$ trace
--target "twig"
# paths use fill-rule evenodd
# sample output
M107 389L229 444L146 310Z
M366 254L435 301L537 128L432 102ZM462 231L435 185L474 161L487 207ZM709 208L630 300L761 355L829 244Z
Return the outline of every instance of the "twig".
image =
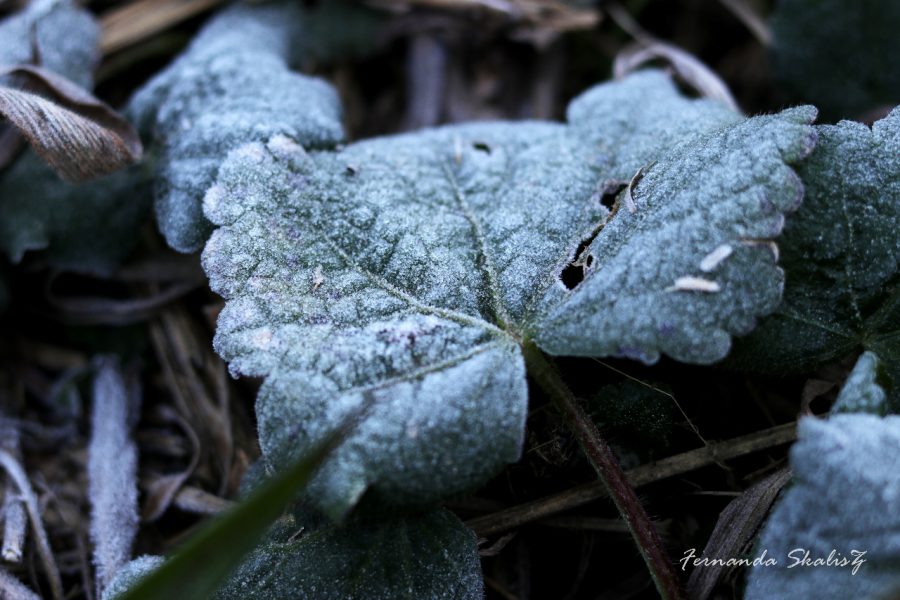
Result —
M0 466L6 471L17 487L27 509L39 555L49 581L53 598L59 600L63 600L63 590L60 574L57 566L41 519L38 501L30 485L27 475L21 465L9 452L0 447Z
M9 477L10 483L6 489L3 507L4 526L2 548L0 554L5 561L16 563L21 561L25 542L27 527L27 520L24 506L21 497L13 491L13 482ZM13 456L20 460L19 437L19 429L14 421L0 417L0 446L9 452Z
M27 527L27 520L24 506L21 498L8 489L5 496L3 509L4 521L4 526L2 550L2 559L8 562L19 563L22 559Z
M209 493L202 489L190 486L183 486L174 498L174 503L179 509L197 514L212 515L217 514L234 506L235 502L220 497Z
M613 452L560 377L554 366L550 363L537 346L527 341L523 348L529 374L560 409L588 459L597 472L602 482L627 525L649 570L658 591L664 600L678 600L685 597L671 560L667 555L664 545L653 523L641 504L633 488L628 481Z
M126 385L114 358L100 359L93 387L92 430L88 453L88 490L91 507L91 536L94 546L94 562L97 573L96 581L97 595L102 597L102 592L120 568L130 560L133 541L137 531L139 520L137 509L137 452L130 435L130 400Z
M740 456L792 442L796 436L796 423L790 423L693 450L635 468L627 472L627 479L632 486L639 487ZM533 521L590 503L608 495L600 482L593 481L557 494L519 505L467 521L467 525L480 537L495 535Z
M7 600L40 600L39 596L33 592L17 579L10 574L5 569L0 568L0 598Z

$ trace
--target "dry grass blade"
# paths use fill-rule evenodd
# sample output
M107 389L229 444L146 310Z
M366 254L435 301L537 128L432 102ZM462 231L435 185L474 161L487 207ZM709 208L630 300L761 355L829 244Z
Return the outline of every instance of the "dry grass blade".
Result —
M60 573L52 553L47 534L41 519L39 502L21 465L7 450L0 449L0 465L8 474L13 481L24 501L30 520L39 555L50 583L52 597L56 600L60 600L64 597Z
M4 527L2 549L0 554L5 562L19 563L22 559L27 527L27 519L23 503L19 497L7 490L4 501L3 510Z
M716 443L631 469L625 473L631 486L638 487L695 470L733 458L791 442L796 438L796 423L790 423L727 441ZM527 523L574 508L605 497L607 492L599 482L593 481L557 494L515 506L467 521L467 525L481 538L510 530Z
M369 0L368 4L389 10L401 10L414 7L454 11L479 10L499 15L516 23L522 23L559 32L591 29L599 23L601 18L600 12L593 8L579 7L557 0Z
M29 589L17 579L4 570L0 568L0 598L11 600L40 600L40 597Z
M757 531L782 488L790 480L791 474L789 468L783 468L750 487L740 496L731 502L722 512L703 552L702 557L720 558L741 556L744 550L753 540ZM717 584L728 571L736 568L719 565L712 565L694 569L690 576L687 586L689 597L695 600L705 600L711 596Z
M136 44L154 35L164 31L183 21L223 4L224 0L138 0L124 6L118 7L104 14L101 18L102 35L101 42L101 52L106 55Z
M28 91L0 86L0 114L19 130L39 154L66 180L76 182L83 181L116 171L140 159L142 155L142 147L135 129L111 108L65 78L39 67L21 65L0 69L0 75L13 75L22 80Z
M194 472L199 464L201 452L201 442L190 422L182 417L173 409L165 405L157 406L157 411L162 419L175 425L183 431L191 447L191 458L187 467L179 472L158 477L147 484L146 497L141 519L145 522L151 522L159 518L169 507L187 480Z
M720 101L736 111L740 110L731 92L718 75L696 57L682 49L662 41L655 41L651 43L636 43L626 48L616 56L614 63L614 77L620 79L651 61L662 60L670 65L676 77L694 89L702 96Z

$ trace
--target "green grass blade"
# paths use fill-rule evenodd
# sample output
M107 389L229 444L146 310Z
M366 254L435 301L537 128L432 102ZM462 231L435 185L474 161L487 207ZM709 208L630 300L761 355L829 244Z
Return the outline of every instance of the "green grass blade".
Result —
M260 486L243 502L214 519L188 540L175 555L121 596L116 600L172 600L176 598L191 598L202 599L211 597L228 575L255 546L274 521L282 514L286 505L302 491L333 448L343 439L348 427L344 427L314 450L293 463Z

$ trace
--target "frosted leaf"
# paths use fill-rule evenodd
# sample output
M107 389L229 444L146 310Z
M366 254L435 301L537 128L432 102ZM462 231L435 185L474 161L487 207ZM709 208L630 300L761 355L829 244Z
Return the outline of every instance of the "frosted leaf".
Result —
M61 75L87 89L92 87L94 69L99 60L98 46L100 29L89 13L72 0L33 0L21 11L0 21L0 65L32 64L36 61L35 50L38 54L41 67ZM4 78L0 77L0 83L4 82Z
M138 583L144 576L148 575L163 564L165 559L161 556L149 555L143 555L132 560L122 567L102 593L101 600L115 600L121 597Z
M879 415L883 415L886 410L886 393L882 386L878 384L881 364L877 356L871 352L863 352L840 392L831 410L831 414L865 412Z
M340 108L335 91L326 82L290 71L291 63L328 51L333 47L356 46L371 38L368 14L343 2L328 2L315 12L303 10L300 2L284 1L260 6L238 5L219 14L197 35L187 51L137 93L128 108L140 126L158 147L159 157L155 207L159 225L169 244L182 253L200 250L212 228L201 212L202 195L215 178L216 170L228 151L250 141L265 140L282 133L311 148L331 147L343 139Z
M683 361L707 364L724 358L730 347L732 335L749 333L759 316L772 312L780 301L784 277L774 254L761 240L770 240L780 235L786 213L798 208L804 190L791 165L809 154L815 139L809 123L815 115L813 108L801 107L770 116L755 117L691 138L661 155L644 172L638 185L628 190L636 204L636 211L617 210L583 253L585 280L572 291L550 289L541 302L545 312L538 325L536 339L541 347L553 354L580 355L618 355L655 363L661 352ZM704 273L700 263L724 243L734 250L711 274Z
M49 264L62 269L101 275L110 273L127 257L139 239L137 233L147 218L151 201L150 176L147 165L137 165L105 177L81 184L69 184L59 179L50 168L33 153L28 151L0 179L0 248L12 262L19 263L27 251L40 251Z
M730 334L747 332L756 318L777 306L783 281L770 248L758 240L779 235L784 213L797 207L802 188L789 166L807 154L813 141L812 108L750 119L722 119L720 107L709 104L714 125L685 127L678 120L705 118L671 99L674 88L659 77L642 74L588 93L591 105L601 106L605 92L622 99L622 87L632 89L637 103L671 102L672 128L694 132L672 147L664 134L656 153L642 151L652 163L626 193L634 195L636 212L607 210L597 192L618 176L597 155L628 143L628 138L599 150L592 127L536 122L462 125L360 142L338 151L307 151L284 135L244 146L230 153L203 202L207 217L217 225L202 258L213 289L226 298L214 343L235 374L265 377L257 407L261 446L270 464L281 464L285 456L303 452L368 398L375 400L373 410L328 461L311 488L320 505L334 515L344 513L367 490L395 502L426 503L477 485L520 454L528 393L520 345L533 340L551 354L628 355L653 362L662 351L682 360L704 363L719 359L728 351ZM700 262L723 243L735 249L708 277L719 287L716 293L669 289L680 277L701 276ZM592 236L582 282L569 290L562 273L577 263L576 249ZM619 117L594 113L590 118L598 131ZM659 88L642 84L649 77Z
M600 150L597 161L612 180L629 181L638 170L658 158L660 149L674 146L696 135L713 131L723 126L737 123L743 117L720 102L706 99L688 99L680 93L671 78L662 71L646 70L637 72L620 81L595 86L572 101L567 110L567 121Z
M395 600L399 599L458 600L480 600L483 596L483 587L475 537L453 514L442 509L418 515L399 517L355 518L344 524L337 525L299 515L299 520L277 525L261 544L230 577L215 596L215 600Z
M781 0L772 15L771 26L774 40L772 54L774 70L781 86L795 99L815 103L828 118L860 118L865 111L875 109L882 105L893 106L900 103L900 22L900 4L894 0Z
M788 219L781 245L782 263L788 276L783 305L740 345L735 359L745 365L769 371L800 371L864 348L876 353L895 382L891 391L893 410L897 410L897 392L900 381L900 347L896 342L900 329L900 237L896 236L900 221L900 107L869 128L860 123L845 121L833 126L818 126L819 140L814 153L797 168L807 190L803 209Z
M27 251L42 250L47 261L54 267L102 275L113 270L130 251L138 238L136 232L146 218L150 200L145 167L138 166L89 183L74 185L64 182L31 151L27 150L0 177L0 249L12 262L19 262ZM88 12L69 0L35 0L26 9L0 22L0 64L8 65L34 62L32 41L36 44L42 66L87 88L91 88L94 68L99 58L99 28Z
M794 475L793 484L783 492L760 536L754 556L765 550L768 557L778 561L778 565L753 567L750 572L746 600L768 600L774 598L815 598L841 600L849 598L889 598L900 588L900 416L879 417L871 414L837 414L825 421L808 417L799 422L797 443L791 449L790 460ZM860 369L872 371L873 362L861 362L841 396L853 393L857 398L844 398L846 404L861 404L865 395L873 395L877 384L852 381ZM833 562L827 564L801 561L827 560L830 554Z

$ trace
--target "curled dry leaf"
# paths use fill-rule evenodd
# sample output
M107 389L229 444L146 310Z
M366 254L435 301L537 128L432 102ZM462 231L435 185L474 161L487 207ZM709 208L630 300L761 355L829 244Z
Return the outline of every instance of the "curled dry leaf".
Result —
M35 66L20 65L0 69L0 76L16 75L30 91L0 85L0 114L19 130L44 160L64 179L74 182L83 181L116 171L140 159L142 155L142 147L137 133L128 122L110 107L64 77Z
M649 43L637 43L626 48L617 55L614 62L614 77L620 79L656 60L662 60L669 64L677 77L705 97L720 101L733 110L740 111L737 103L726 85L718 75L696 57L682 49L663 42L656 41Z

